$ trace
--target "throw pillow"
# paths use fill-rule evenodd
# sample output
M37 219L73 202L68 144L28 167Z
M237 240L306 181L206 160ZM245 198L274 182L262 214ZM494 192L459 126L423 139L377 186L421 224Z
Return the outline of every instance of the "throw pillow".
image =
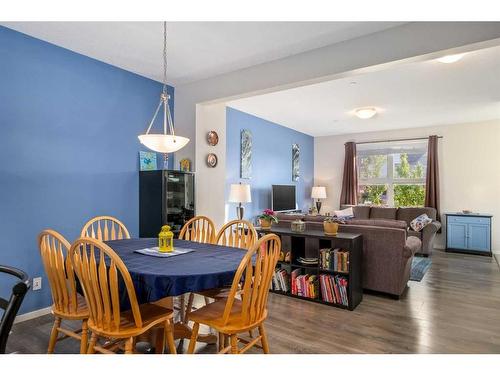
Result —
M410 226L414 231L419 232L425 228L428 224L432 222L432 221L431 217L430 219L427 214L422 214L410 222Z
M334 215L339 218L346 219L350 219L354 217L353 207L350 207L343 210L338 210L334 211Z

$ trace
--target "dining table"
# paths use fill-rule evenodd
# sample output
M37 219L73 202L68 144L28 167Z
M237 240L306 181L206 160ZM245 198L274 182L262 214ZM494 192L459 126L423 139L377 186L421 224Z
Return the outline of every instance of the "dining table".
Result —
M117 253L126 266L131 276L139 303L148 303L162 301L162 305L166 305L173 309L173 297L181 297L181 319L175 322L174 337L182 339L191 337L191 329L183 318L184 302L183 294L216 288L230 287L237 269L247 250L233 247L174 239L174 248L179 254L172 256L164 257L144 254L137 251L158 247L158 238L134 238L129 239L114 240L104 242ZM198 341L211 344L217 342L217 336L213 334L206 334L198 336ZM127 308L128 299L123 298L121 303L123 308Z

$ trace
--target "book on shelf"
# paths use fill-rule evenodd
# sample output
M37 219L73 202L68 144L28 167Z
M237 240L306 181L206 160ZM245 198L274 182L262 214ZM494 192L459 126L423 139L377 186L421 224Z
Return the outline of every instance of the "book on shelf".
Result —
M276 291L289 292L290 290L290 277L288 272L284 269L276 269L274 273L273 272L272 285L272 290Z
M305 275L300 274L301 270L297 269L292 272L291 281L291 293L298 296L314 299L319 297L319 284L317 275L303 274Z
M301 274L301 270L300 269L296 269L291 272L290 280L291 278L291 293L296 295L297 293L297 286L296 281L297 277Z
M337 275L333 275L321 274L319 278L321 294L321 299L326 302L344 305L345 306L349 306L348 295L348 279L345 277Z
M325 270L329 270L339 272L349 272L349 251L339 248L331 249L333 248L327 248L323 249L320 249L319 265L321 269Z

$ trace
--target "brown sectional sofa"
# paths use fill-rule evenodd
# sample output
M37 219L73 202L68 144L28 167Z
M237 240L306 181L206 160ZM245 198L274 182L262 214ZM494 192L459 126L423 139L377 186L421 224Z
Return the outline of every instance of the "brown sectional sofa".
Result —
M405 222L408 229L408 236L418 237L422 241L422 246L418 249L417 254L425 256L429 256L432 251L436 234L441 227L441 223L436 220L436 209L429 207L403 207L397 208L381 207L359 206L352 206L355 218L356 219L382 219L396 221L401 221ZM421 214L427 214L433 221L420 232L413 231L410 227L410 222ZM346 208L351 206L345 205L341 208Z
M415 237L407 237L406 223L401 221L384 219L371 219L353 219L347 224L339 226L339 231L363 234L363 288L390 294L398 298L404 291L410 276L412 257L421 246L421 240ZM314 229L323 230L323 216L296 215L278 214L279 222L277 226L290 227L291 221L301 218L306 222L306 229Z

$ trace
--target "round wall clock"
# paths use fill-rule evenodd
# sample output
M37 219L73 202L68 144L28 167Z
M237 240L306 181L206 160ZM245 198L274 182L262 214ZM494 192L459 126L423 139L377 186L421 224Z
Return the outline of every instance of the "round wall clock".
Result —
M207 157L207 165L212 168L214 168L217 164L218 160L216 155L213 153L209 153Z
M218 144L219 138L217 132L212 130L207 133L207 142L210 144L208 145L214 146Z

